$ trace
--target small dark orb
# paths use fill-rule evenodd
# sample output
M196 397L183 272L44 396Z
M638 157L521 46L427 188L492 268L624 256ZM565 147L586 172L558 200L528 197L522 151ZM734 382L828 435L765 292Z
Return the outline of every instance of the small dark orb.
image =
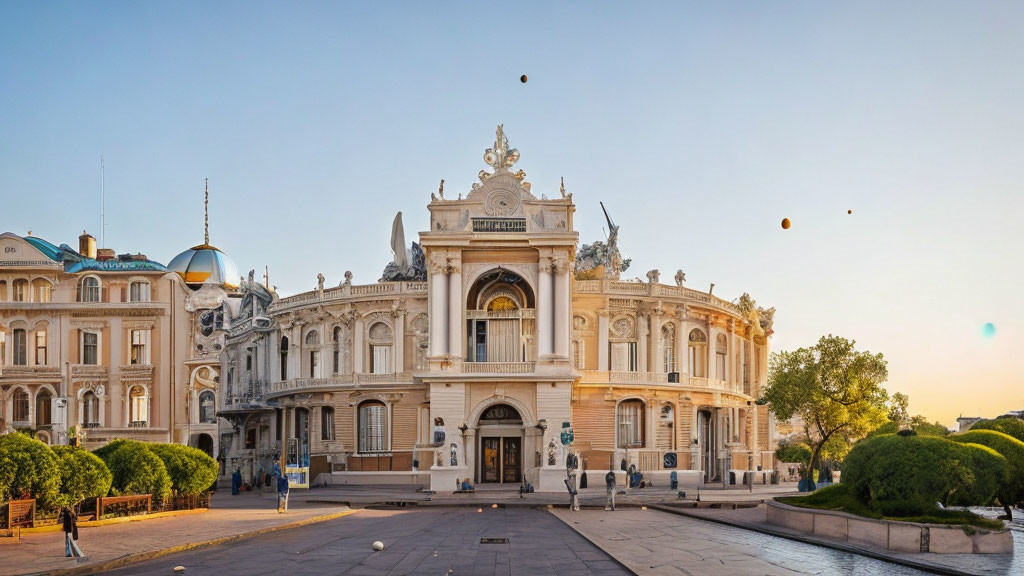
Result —
M524 83L524 85L527 81L528 80L527 75L523 74L520 78L521 83Z
M782 228L784 229L788 229L791 227L791 223L789 219L788 218L784 218L781 223Z

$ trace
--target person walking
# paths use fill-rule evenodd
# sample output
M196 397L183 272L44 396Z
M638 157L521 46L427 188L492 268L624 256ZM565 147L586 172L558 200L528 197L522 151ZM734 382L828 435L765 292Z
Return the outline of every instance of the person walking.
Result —
M65 552L66 557L74 557L81 560L86 558L77 543L78 536L77 516L72 508L66 506L61 509L59 521L60 520L62 526L62 530L65 534Z
M605 477L607 493L607 498L605 510L608 511L614 511L615 509L616 480L614 471L610 468Z
M289 490L289 484L287 476L283 474L280 474L277 479L278 501L278 513L285 513L287 509Z

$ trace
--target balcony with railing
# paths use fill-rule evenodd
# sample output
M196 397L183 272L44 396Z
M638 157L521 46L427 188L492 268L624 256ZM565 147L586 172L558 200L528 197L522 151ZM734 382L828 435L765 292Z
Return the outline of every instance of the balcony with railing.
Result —
M463 374L531 374L535 372L536 362L465 362L461 364L461 370Z
M581 370L581 384L596 384L623 385L638 384L645 385L652 384L726 392L738 394L743 394L743 385L739 383L731 383L727 381L702 377L694 377L684 374L678 374L678 382L672 382L668 373L660 372Z
M674 297L716 308L737 316L744 316L735 304L704 292L695 290L680 286L673 286L656 283L634 282L602 279L600 280L579 280L574 283L574 292L582 294L602 294L631 296Z
M407 386L413 383L412 373L358 373L356 374L342 374L320 378L295 378L271 383L265 397L267 398L296 393L315 391L353 389L363 386Z
M381 282L376 284L362 285L342 285L335 288L326 289L321 293L317 291L312 291L281 299L273 303L270 307L269 312L275 314L280 312L313 304L327 303L375 296L406 295L427 296L427 282Z

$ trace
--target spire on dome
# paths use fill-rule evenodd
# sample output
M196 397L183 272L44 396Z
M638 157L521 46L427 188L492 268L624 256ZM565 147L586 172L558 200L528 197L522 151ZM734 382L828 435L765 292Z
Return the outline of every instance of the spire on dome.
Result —
M209 196L208 189L208 178L204 179L205 187L204 210L204 244L209 246L209 237L208 214L208 200Z

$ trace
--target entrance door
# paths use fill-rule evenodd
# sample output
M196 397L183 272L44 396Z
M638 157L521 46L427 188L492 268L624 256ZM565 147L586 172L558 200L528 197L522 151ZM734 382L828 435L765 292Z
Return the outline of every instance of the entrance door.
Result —
M503 438L502 457L502 481L506 483L519 483L521 470L521 438Z
M521 482L522 462L521 438L515 437L482 437L481 442L481 451L482 457L480 467L480 483L517 483Z

